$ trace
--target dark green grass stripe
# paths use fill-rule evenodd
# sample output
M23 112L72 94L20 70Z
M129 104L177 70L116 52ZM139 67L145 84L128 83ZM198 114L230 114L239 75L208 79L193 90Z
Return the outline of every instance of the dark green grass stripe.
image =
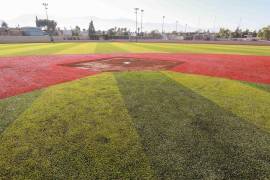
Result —
M97 43L95 51L95 53L102 54L120 53L124 53L128 52L128 51L121 48L117 46L116 46L112 43Z
M164 178L171 179L259 179L270 178L270 135L236 116L230 112L226 111L207 99L193 92L187 88L158 72L147 72L143 73L136 72L132 73L115 73L118 85L142 142L145 152L150 160L153 168L160 179Z
M19 117L19 115L23 113L32 103L35 99L39 97L42 91L43 90L38 90L40 91L35 91L31 93L29 93L22 95L12 97L7 99L1 100L0 101L0 134L15 120Z
M270 85L266 84L259 84L253 83L243 82L243 83L251 86L265 91L268 92L270 92Z

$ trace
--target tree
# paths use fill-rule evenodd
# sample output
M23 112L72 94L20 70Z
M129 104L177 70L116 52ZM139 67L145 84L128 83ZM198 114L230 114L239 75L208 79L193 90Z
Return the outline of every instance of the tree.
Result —
M91 19L90 25L89 23L88 33L89 39L93 39L96 37L94 37L96 33L93 21Z
M39 20L36 16L36 27L42 28L47 27L46 30L47 31L50 33L52 33L56 31L57 22L53 21L55 20L40 19Z
M229 29L221 28L220 29L220 30L218 34L217 33L217 37L222 38L230 38L231 34L231 31Z
M116 34L116 28L112 28L107 31L108 36L115 36Z
M8 28L8 25L4 20L1 24L1 28Z
M239 28L238 28L233 32L232 33L232 37L235 38L241 38L242 36L242 30Z
M259 29L258 36L258 37L264 40L270 40L270 26L266 26L268 27L265 27L260 30Z
M158 30L154 30L150 32L150 36L155 39L159 39L163 36L161 34Z
M72 36L79 36L81 31L80 27L78 26L77 25L73 31L72 29Z
M252 35L252 32L250 31L248 30L250 29L246 29L246 30L242 32L242 37L247 37L248 35Z
M256 30L252 32L252 37L257 37L258 35L257 31Z

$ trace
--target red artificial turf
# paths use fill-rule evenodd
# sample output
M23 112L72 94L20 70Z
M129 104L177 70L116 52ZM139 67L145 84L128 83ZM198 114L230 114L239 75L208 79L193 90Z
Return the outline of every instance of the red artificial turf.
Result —
M77 79L96 74L96 72L92 72L88 70L63 65L74 63L107 58L122 57L140 58L140 59L175 60L180 61L183 63L171 69L173 71L186 73L197 74L219 77L252 82L270 84L270 57L262 56L227 55L188 54L117 54L111 55L70 55L48 56L9 57L0 58L0 99L31 91L52 85Z

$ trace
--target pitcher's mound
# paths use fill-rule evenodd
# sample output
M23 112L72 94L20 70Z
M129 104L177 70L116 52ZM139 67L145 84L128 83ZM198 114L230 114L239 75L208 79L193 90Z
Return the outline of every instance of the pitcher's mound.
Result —
M76 67L82 69L87 69L93 72L109 72L122 71L126 71L155 70L165 70L170 69L182 63L183 62L176 61L160 60L148 59L128 58L123 58L119 57L119 58L104 59L91 61L87 62L81 62L70 64L69 65L69 66Z

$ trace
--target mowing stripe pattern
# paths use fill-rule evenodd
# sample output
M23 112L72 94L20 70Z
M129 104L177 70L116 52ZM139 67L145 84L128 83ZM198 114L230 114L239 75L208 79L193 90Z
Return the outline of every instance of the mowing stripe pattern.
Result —
M163 179L256 179L260 179L266 177L270 177L270 134L245 121L245 120L222 108L216 104L191 90L160 73L115 73L121 93L138 132L141 138L144 149L158 178Z
M89 53L93 54L98 53L106 54L111 53L143 53L147 52L168 53L193 53L216 54L230 54L253 55L270 56L270 46L264 46L231 45L201 44L191 44L157 43L125 43L120 42L116 43L115 42L109 43L105 42L100 42L98 43L54 43L26 44L2 45L0 43L0 56L6 56L39 55L68 54L82 54ZM56 44L64 45L62 49L56 50L55 48ZM81 46L81 48L76 48L77 47ZM68 48L73 46L74 48Z
M119 91L116 82L111 74L104 74L104 75L88 78L78 81L49 88L43 92L41 96L10 126L2 133L0 141L0 178L13 179L62 179L66 177L73 179L150 179L154 176L149 163L145 155L141 146L140 141L128 112L125 107Z
M212 78L201 76L183 74L166 72L164 73L184 86L201 95L209 99L225 109L232 112L238 116L243 118L258 126L267 130L270 132L270 94L262 90L244 84L238 81L232 81L224 79L218 78Z

